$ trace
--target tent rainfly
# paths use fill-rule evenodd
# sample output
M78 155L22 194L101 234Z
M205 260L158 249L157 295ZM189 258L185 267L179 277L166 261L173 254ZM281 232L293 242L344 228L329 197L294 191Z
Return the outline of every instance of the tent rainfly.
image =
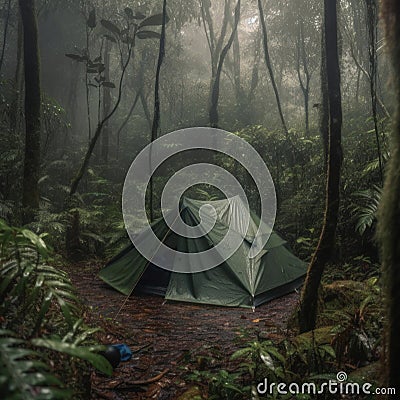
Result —
M151 263L131 244L109 262L100 272L99 277L108 284L125 295L130 295L135 292L160 295L170 300L238 307L254 307L295 290L303 283L307 265L289 251L284 240L273 231L258 257L249 258L249 251L260 224L266 228L255 213L248 210L238 195L228 199L204 202L183 197L180 203L180 217L188 226L195 226L200 223L199 210L208 210L202 205L211 204L216 212L216 221L212 229L202 237L194 238L183 237L171 230L164 219L158 220L138 234L137 238L145 241L151 228L157 237L169 247L180 252L191 253L201 252L218 244L226 232L229 225L243 238L241 245L232 256L214 268L205 271L189 273L173 272L173 267L166 270ZM198 271L197 265L190 265L187 270ZM244 223L246 214L247 212L249 224Z

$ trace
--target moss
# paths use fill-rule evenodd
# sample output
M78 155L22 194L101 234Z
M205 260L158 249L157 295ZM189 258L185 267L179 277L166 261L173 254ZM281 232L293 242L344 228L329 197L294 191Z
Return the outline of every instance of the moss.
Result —
M198 386L193 386L182 394L182 395L177 398L177 400L202 400L203 398L203 397Z
M305 349L313 345L318 346L325 344L330 344L334 336L334 332L332 334L333 326L323 326L325 327L318 328L313 331L307 332L299 335L293 338L293 343L300 348L304 346Z
M360 304L365 297L369 294L366 290L366 283L349 280L345 281L337 281L327 285L323 286L322 292L321 294L325 309L342 309L347 307L351 304Z
M350 374L350 379L357 381L368 382L372 383L380 381L379 380L379 378L382 372L382 368L381 363L378 361L357 369Z

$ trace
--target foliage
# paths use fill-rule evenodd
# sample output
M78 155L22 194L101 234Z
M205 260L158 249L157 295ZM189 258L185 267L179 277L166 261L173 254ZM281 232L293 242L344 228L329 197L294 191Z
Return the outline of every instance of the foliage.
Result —
M354 208L354 215L356 220L356 224L355 228L357 232L362 236L368 228L369 229L373 226L376 221L376 216L382 193L382 188L375 186L373 187L374 188L356 192L353 194L365 205L356 205Z
M381 334L383 327L383 311L381 290L379 281L375 276L363 282L358 291L349 286L349 293L340 299L338 295L339 302L326 301L324 310L321 314L321 318L327 323L331 323L336 324L332 332L336 335L332 342L337 354L337 361L339 368L344 361L352 363L354 365L363 365L367 362L376 361L379 357L379 346L381 346Z
M10 331L0 330L0 355L1 359L0 370L0 384L1 392L4 398L27 399L53 399L57 398L62 399L71 397L72 393L64 387L60 380L48 372L49 368L46 364L43 356L39 353L27 348L26 343L22 340L14 337L15 335Z
M106 359L96 353L104 347L93 345L84 345L93 341L89 338L99 329L87 327L79 316L80 310L79 302L66 273L43 262L49 257L49 250L43 240L44 235L38 236L27 229L10 227L4 221L0 221L0 272L1 280L0 291L1 305L0 309L1 331L0 346L2 363L0 383L3 389L2 394L7 393L10 398L70 398L72 394L59 379L55 377L55 371L49 366L55 363L50 361L50 353L55 352L67 357L64 362L70 362L69 356L87 361L94 367L106 374L111 374L112 368ZM63 376L68 376L66 365L57 367L64 369Z
M281 395L276 391L265 396L257 392L257 384L267 379L268 383L296 383L300 386L306 382L315 382L317 389L319 384L328 379L336 380L337 371L354 369L354 376L357 376L358 368L378 361L381 348L381 334L383 327L383 313L380 284L377 278L372 278L364 282L346 281L333 283L331 287L324 287L322 298L323 302L318 320L318 327L313 331L298 335L293 333L280 335L274 340L259 338L236 351L231 357L230 370L222 373L200 370L193 371L189 376L194 381L205 384L210 390L212 383L222 379L228 385L233 385L231 394L232 398L245 399L251 398L255 399L272 398L307 400L313 398L308 395ZM324 399L332 399L328 393L319 395ZM374 375L369 381L373 382L378 378ZM220 391L209 391L210 396ZM242 390L240 394L235 388Z
M211 400L235 400L242 399L245 392L238 381L240 374L233 374L223 369L215 373L207 371L200 371L196 370L188 376L189 381L200 382L207 381L208 396L207 398Z

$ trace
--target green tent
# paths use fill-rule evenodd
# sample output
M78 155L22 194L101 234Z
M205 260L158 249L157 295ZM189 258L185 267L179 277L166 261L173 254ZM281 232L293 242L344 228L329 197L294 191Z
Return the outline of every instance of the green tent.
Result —
M171 230L164 219L157 220L148 228L137 234L136 239L146 241L152 232L168 247L184 253L194 253L203 252L219 243L230 225L242 238L242 243L233 255L225 261L221 259L219 265L206 271L189 273L173 272L173 265L168 270L158 267L147 260L132 244L110 261L101 271L99 275L101 279L125 295L129 295L135 292L161 295L170 300L231 306L254 307L295 290L302 284L306 270L306 264L290 252L282 238L273 232L257 257L249 258L249 250L255 238L259 225L264 226L258 217L247 209L239 196L228 199L204 202L183 197L179 209L180 216L187 226L197 226L200 222L199 212L204 213L204 204L211 204L216 212L215 223L212 229L202 237L194 238L183 237ZM199 265L189 265L186 271L200 271ZM248 223L244 223L246 212L248 216ZM193 263L199 263L198 257ZM265 224L265 233L268 230Z

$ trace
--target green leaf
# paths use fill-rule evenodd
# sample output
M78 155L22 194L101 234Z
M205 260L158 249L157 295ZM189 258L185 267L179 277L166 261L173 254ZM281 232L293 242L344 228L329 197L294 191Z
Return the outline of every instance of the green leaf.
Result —
M137 37L140 39L159 39L161 38L161 34L157 32L144 30L142 31L137 32Z
M161 13L162 14L157 14L149 17L145 19L140 23L139 28L140 30L142 27L149 26L159 26L163 24L163 14ZM169 18L170 17L166 16L166 23L168 23L169 19Z
M240 349L235 352L231 357L231 360L235 360L239 358L246 357L244 356L248 357L251 353L251 349L247 347L247 348Z
M269 369L274 370L275 368L274 362L272 358L269 353L265 352L260 352L260 357L261 359L264 363Z
M121 32L120 28L119 28L112 22L108 20L102 19L101 22L102 26L111 32L118 36L120 36Z
M96 13L95 9L92 9L89 14L89 16L87 22L87 26L92 29L94 29L96 26Z
M266 350L269 354L273 356L278 360L283 363L285 362L285 358L276 348L272 347L268 347Z
M38 347L42 347L62 353L70 355L88 361L93 367L106 374L110 376L112 375L112 367L110 363L102 355L94 353L92 348L88 347L83 347L72 344L50 339L42 339L33 339L32 344Z
M27 229L21 229L21 234L30 241L30 242L42 256L47 256L48 254L48 250L45 243L41 238L31 231Z
M37 313L35 317L36 321L31 335L34 336L39 330L50 307L52 298L53 298L53 295L50 291L45 297L42 303L41 303L39 312Z
M0 382L2 393L2 398L29 400L33 398L38 399L64 399L71 398L72 393L63 387L62 383L54 376L48 373L48 366L41 361L40 354L31 350L26 348L26 341L14 338L15 333L8 331L0 330L0 357L1 361L0 368Z
M336 354L334 348L333 350L332 346L325 344L318 347L321 349L326 353L330 355L331 357L335 359L336 358Z
M90 328L86 330L80 335L77 337L76 338L74 342L75 345L78 345L85 341L88 337L101 330L101 328L97 327L95 328Z

